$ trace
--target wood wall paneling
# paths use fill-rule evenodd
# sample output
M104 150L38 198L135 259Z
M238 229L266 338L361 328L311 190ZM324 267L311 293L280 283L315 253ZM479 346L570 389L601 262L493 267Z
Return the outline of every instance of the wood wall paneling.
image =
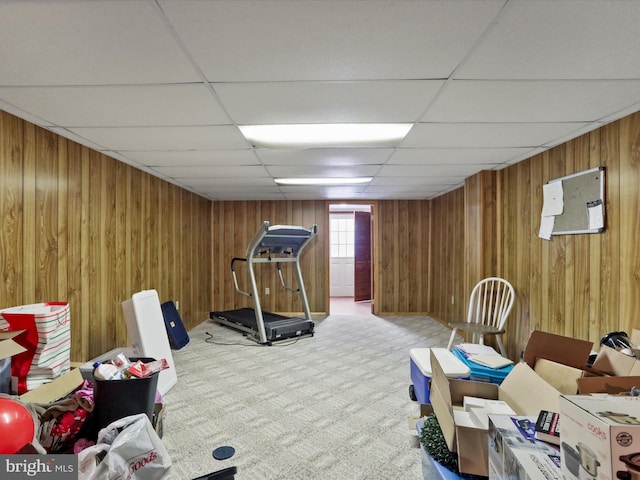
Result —
M0 233L2 287L0 291L0 308L49 301L69 301L71 309L72 361L85 361L117 346L128 345L121 302L140 290L155 288L162 300L179 300L184 321L188 329L201 322L211 303L211 229L211 202L115 160L1 111L0 116L0 214L4 225Z
M504 169L468 179L465 186L428 201L387 200L378 202L374 280L377 313L429 313L444 322L464 318L469 289L478 275L493 271L512 282L517 292L517 304L509 324L507 350L516 359L533 328L598 341L604 333L640 327L635 317L640 296L640 259L636 249L640 216L639 170L640 166L640 114L637 113ZM2 218L0 308L51 300L69 300L72 312L72 360L84 361L127 341L120 303L137 291L155 287L163 300L179 300L184 323L190 328L204 320L211 309L225 310L250 305L250 300L234 292L229 266L232 256L245 256L246 246L264 219L274 224L318 224L319 234L303 255L303 272L312 312L324 312L327 284L326 206L324 201L280 201L212 202L3 112L0 116L0 214ZM550 241L538 238L543 184L552 179L601 165L606 167L606 230L602 234L553 236ZM257 279L273 293L263 299L266 310L293 312L302 309L294 295L282 291L274 268L261 268Z
M323 238L327 228L325 216L324 201L304 201L300 202L282 201L229 201L225 202L212 202L213 216L212 238L214 255L213 282L213 309L218 311L231 310L246 307L253 307L253 300L235 291L230 266L233 257L245 258L247 246L264 221L269 221L270 225L297 225L309 228L315 223L318 227L318 234L302 253L301 262L302 272L311 312L325 312L325 246ZM278 313L302 313L302 306L298 294L282 289L275 264L255 264L254 268L262 310ZM245 262L236 262L236 272L240 289L250 291ZM282 268L285 280L289 286L296 286L295 272L292 265L283 264ZM265 295L265 288L270 288L270 295Z

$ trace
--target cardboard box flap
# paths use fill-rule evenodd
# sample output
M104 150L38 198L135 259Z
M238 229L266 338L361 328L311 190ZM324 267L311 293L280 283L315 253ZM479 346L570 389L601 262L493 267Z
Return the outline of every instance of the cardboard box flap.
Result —
M13 340L26 330L19 330L17 331L0 331L0 360L11 357L27 350L25 348Z
M436 356L431 352L431 363L432 373L430 393L430 399L431 403L449 450L456 451L455 442L455 426L450 392L448 380L438 361Z
M561 364L546 359L540 358L535 365L534 370L538 375L562 394L575 395L578 391L578 387L577 380L583 377L585 373L583 370L573 367Z
M588 361L593 346L592 342L577 339L535 330L531 334L524 352L523 361L533 368L538 358L542 358L580 369L584 369Z
M51 382L43 385L20 396L20 400L24 402L30 403L47 404L59 400L75 390L84 382L79 368L76 368L58 377Z
M625 354L605 345L602 345L593 364L593 369L608 375L621 376L628 376L633 371L638 359Z
M487 477L489 475L487 462L488 456L488 450L489 440L487 431L483 432L479 435L471 429L464 427L460 427L460 435L458 435L458 454L459 466L461 464L465 473ZM477 441L480 437L481 441ZM470 436L468 433L472 433Z
M522 362L514 366L513 370L507 376L500 386L499 392L500 400L506 401L519 415L538 415L541 410L559 411L559 402L560 392L550 385L544 380L530 367Z
M586 377L582 378L577 381L578 389L578 394L607 393L613 395L617 395L628 392L634 387L640 388L640 376L611 377L607 376L602 376L600 377Z
M430 400L447 445L450 451L457 451L456 430L456 424L454 418L454 406L462 406L465 396L485 398L498 400L498 385L468 380L449 379L445 374L437 358L432 351L431 356L431 364L433 376L431 379Z

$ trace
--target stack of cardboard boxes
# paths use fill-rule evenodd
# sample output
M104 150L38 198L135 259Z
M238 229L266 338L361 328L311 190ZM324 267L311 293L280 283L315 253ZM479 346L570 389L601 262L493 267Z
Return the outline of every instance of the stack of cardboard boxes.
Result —
M594 345L590 342L534 330L524 351L523 361L516 365L500 386L494 384L447 378L436 357L431 358L432 371L430 401L450 451L457 452L460 472L502 479L568 479L640 479L640 421L632 426L630 417L640 419L640 397L612 397L640 386L640 361L603 345L592 367L586 367ZM568 444L564 449L534 439L531 429L541 409L560 413L560 438ZM503 401L515 414L500 415L489 412L486 424L465 421L465 397ZM615 421L626 418L622 429L614 428ZM586 441L590 434L595 437L592 443ZM597 404L589 395L596 394ZM632 342L640 332L634 331ZM638 463L637 474L632 465ZM625 414L618 417L610 413ZM601 444L595 440L605 438Z

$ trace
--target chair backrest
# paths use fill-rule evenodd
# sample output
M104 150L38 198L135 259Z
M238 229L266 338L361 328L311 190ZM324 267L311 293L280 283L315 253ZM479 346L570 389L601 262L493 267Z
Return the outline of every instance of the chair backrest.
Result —
M470 296L467 320L468 323L480 323L502 329L513 306L515 298L515 294L513 286L507 281L501 278L495 277L490 277L482 280L474 287Z

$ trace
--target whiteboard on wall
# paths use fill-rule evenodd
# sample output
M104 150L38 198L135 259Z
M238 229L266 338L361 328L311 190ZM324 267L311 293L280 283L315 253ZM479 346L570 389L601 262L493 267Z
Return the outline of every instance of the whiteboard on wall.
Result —
M563 200L563 210L561 214L555 216L552 234L557 235L593 233L601 233L605 230L604 215L605 207L604 188L605 172L604 167L598 167L548 181L549 185L554 182L562 182Z

